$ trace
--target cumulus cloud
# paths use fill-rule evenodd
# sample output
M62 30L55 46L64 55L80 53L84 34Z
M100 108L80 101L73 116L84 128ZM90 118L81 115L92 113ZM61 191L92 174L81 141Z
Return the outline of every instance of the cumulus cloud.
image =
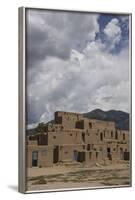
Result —
M119 43L121 39L121 30L119 22L120 21L116 18L115 18L111 20L106 26L104 30L104 34L105 33L107 37L106 39L108 40L109 44L108 44L110 49L112 49L116 46L115 45Z
M87 112L93 109L100 108L105 110L114 109L129 111L129 61L128 48L123 48L118 54L111 54L106 48L107 44L102 42L100 39L96 39L96 34L99 30L98 15L78 14L60 12L59 14L54 12L53 14L49 12L35 13L31 12L29 13L28 32L28 37L30 41L28 43L28 56L31 62L28 62L27 81L27 95L28 123L34 123L40 121L44 121L46 122L53 119L53 115L56 110L61 110L75 112ZM116 44L115 40L118 35L121 36L121 31L118 20L113 18L106 26L104 31L108 40L112 41L113 45ZM38 31L33 33L36 29Z
M58 57L65 60L65 59L69 59L70 53L71 48L80 48L80 50L84 48L86 44L87 41L90 41L95 39L96 34L99 30L99 25L97 21L99 15L95 14L86 14L78 13L74 14L71 12L60 12L44 11L28 10L27 13L27 39L28 45L27 43L28 63L29 67L34 67L35 63L49 55Z
M69 60L65 61L59 58L55 57L48 57L43 61L42 61L38 67L40 69L37 73L35 77L35 81L28 85L28 94L31 94L29 98L31 109L34 113L30 113L30 117L34 116L42 121L46 121L53 118L53 113L57 110L62 110L78 112L86 112L93 109L97 107L97 106L103 109L117 109L128 110L128 103L127 99L123 98L125 94L128 99L128 77L129 75L127 66L128 64L128 55L127 51L123 51L120 55L111 55L103 51L102 50L102 45L97 44L100 42L92 42L96 44L89 44L84 51L83 55L79 53L72 52ZM107 98L110 97L110 100L108 104ZM123 73L121 75L121 69ZM121 107L122 103L124 105Z

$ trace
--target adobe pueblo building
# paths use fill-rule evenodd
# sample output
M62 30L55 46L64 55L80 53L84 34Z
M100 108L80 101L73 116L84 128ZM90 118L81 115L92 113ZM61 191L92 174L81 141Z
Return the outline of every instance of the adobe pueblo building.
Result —
M103 121L94 119L90 119L86 118L82 115L77 113L63 112L58 111L55 112L54 121L45 125L42 132L27 136L27 146L26 144L27 152L27 167L46 167L64 163L70 163L74 164L81 163L86 164L93 165L97 163L101 164L110 163L121 162L121 160L129 160L129 131L121 130L116 130L114 122Z

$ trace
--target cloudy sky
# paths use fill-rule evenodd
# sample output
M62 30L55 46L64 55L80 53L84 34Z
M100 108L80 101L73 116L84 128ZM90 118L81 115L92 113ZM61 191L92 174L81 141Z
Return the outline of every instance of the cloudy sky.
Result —
M43 121L47 122L48 120L53 119L54 112L58 110L84 113L97 108L106 110L114 109L129 112L129 90L130 92L129 74L129 19L127 15L94 14L70 12L65 12L38 10L29 9L26 14L27 20L26 34L27 38L27 119L27 124L31 124Z

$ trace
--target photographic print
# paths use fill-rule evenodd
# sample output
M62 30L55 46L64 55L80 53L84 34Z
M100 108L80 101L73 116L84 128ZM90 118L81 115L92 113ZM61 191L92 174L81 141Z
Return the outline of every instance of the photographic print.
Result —
M25 18L24 32L25 38L25 109L24 113L25 117L25 138L23 146L25 153L25 177L23 177L25 184L25 191L29 192L67 190L99 188L131 186L131 14L87 12L76 11L52 10L29 8L23 9Z

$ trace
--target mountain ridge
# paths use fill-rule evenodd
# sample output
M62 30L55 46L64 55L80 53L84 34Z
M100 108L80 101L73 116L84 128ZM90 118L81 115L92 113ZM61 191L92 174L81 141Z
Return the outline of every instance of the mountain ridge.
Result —
M85 113L83 113L83 116L90 119L94 119L107 121L111 121L115 122L116 126L117 129L124 130L129 130L129 113L119 110L114 110L104 111L100 109L96 109L89 112Z

